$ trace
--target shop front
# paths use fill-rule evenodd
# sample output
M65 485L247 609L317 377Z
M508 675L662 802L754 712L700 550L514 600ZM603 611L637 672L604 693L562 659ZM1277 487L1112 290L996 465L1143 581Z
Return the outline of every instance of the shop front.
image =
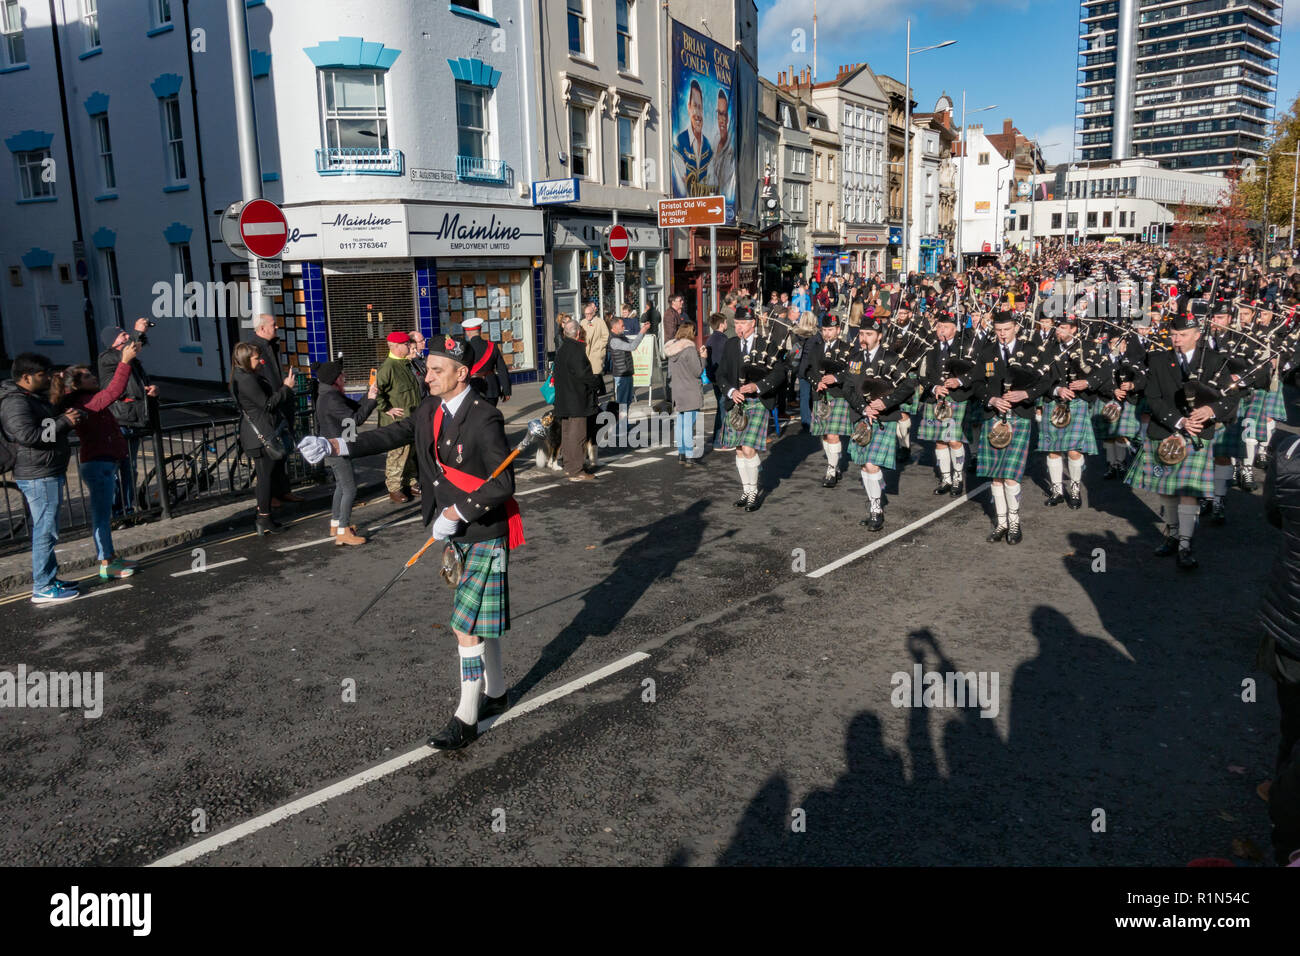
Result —
M293 309L286 307L281 335L290 351L300 351L312 362L342 354L348 389L363 389L370 370L387 355L386 336L393 331L421 331L425 336L462 334L465 318L483 318L482 334L497 344L515 382L536 381L542 344L542 255L544 247L541 212L524 208L390 203L346 203L285 208L291 236L285 254L284 292Z
M889 240L888 232L882 229L870 231L852 232L848 234L845 248L850 257L850 266L846 271L858 276L867 276L886 271L886 258Z
M945 254L946 244L944 238L934 237L923 237L919 240L920 246L920 261L919 265L920 271L927 273L938 273L940 261Z
M841 255L843 251L839 245L815 245L813 251L812 276L820 281L825 279L829 275L839 270Z
M609 317L617 315L622 304L629 304L639 316L652 304L661 312L665 305L663 298L663 240L655 220L620 215L620 224L628 231L630 250L626 260L621 302L618 297L615 263L604 250L604 235L613 220L607 216L552 215L549 222L551 285L550 293L552 316L565 312L579 317L586 303L596 301L602 315ZM547 348L554 350L554 330L547 340Z

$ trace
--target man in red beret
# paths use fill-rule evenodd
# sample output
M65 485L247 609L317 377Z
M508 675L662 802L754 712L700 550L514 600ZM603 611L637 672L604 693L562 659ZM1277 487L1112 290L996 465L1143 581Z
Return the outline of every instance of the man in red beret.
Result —
M410 340L407 332L395 331L387 336L389 354L377 372L379 424L385 426L402 419L418 406L422 399L421 386L409 362ZM416 462L410 454L410 445L392 449L388 452L385 469L386 486L391 500L398 503L410 501L412 494L420 495L419 485L415 484Z

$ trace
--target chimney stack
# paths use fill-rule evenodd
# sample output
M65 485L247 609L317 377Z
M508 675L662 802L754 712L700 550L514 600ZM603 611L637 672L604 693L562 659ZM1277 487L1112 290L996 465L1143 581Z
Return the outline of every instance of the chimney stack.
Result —
M1011 135L1013 126L1011 119L1004 119L1003 124L1003 135Z

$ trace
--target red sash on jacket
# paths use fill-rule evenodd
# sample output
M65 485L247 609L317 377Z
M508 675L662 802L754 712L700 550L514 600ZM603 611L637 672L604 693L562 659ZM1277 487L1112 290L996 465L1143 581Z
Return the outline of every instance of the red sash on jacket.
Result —
M445 404L440 404L434 415L433 426L434 444L433 448L435 460L442 469L447 478L461 491L468 493L476 491L485 483L486 479L477 477L449 466L442 462L438 452L438 442ZM516 499L512 496L505 504L508 521L508 550L512 550L526 543L523 531L521 515Z
M484 354L472 367L470 371L471 376L478 376L493 358L495 354L495 346L490 340L482 339L486 346Z

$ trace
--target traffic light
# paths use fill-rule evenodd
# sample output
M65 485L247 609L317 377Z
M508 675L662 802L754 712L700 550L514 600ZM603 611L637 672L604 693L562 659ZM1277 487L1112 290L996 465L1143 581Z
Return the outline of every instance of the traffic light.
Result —
M1269 226L1268 233L1268 242L1276 242L1277 239L1278 227L1275 223Z
M1149 243L1148 230L1145 226L1142 231L1142 237L1141 241L1144 243Z

